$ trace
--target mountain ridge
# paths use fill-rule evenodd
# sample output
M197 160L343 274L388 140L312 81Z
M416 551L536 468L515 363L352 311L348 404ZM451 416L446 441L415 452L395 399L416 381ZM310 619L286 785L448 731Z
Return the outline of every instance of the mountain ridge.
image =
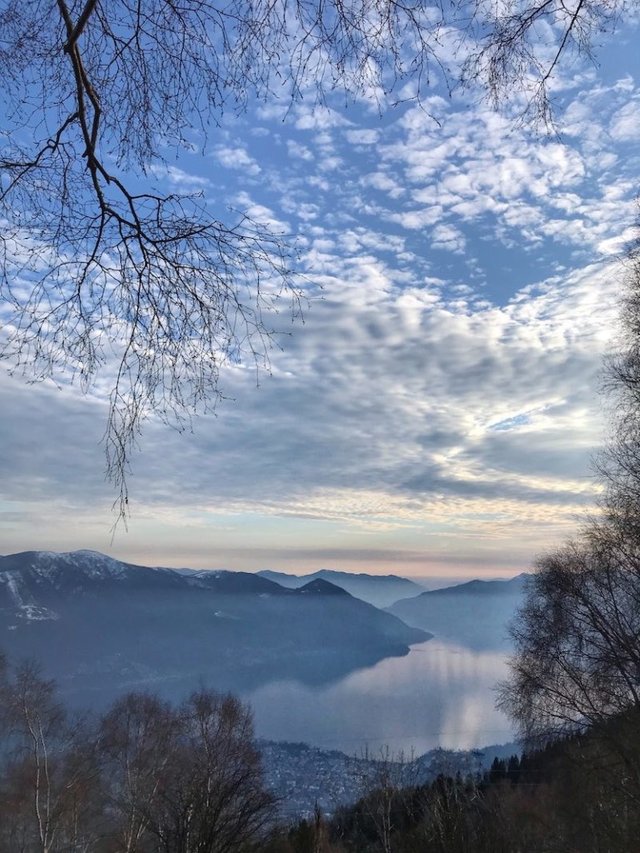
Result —
M27 552L0 557L0 644L13 656L41 659L47 675L56 678L63 688L82 692L101 691L109 698L123 689L153 684L174 697L179 688L193 689L203 682L226 691L264 682L275 677L289 677L309 683L322 683L387 657L407 654L411 644L430 638L425 631L407 626L398 618L376 608L319 578L300 589L287 589L257 574L225 571L186 573L170 568L136 566L93 552Z
M531 574L525 572L504 580L484 580L476 579L452 586L424 592L417 596L401 599L385 609L410 625L432 632L436 637L448 640L458 641L477 649L509 648L508 627L522 601Z
M363 573L351 573L328 569L322 569L312 573L297 575L265 569L256 573L261 576L289 588L299 588L305 584L317 579L324 580L342 588L353 596L360 598L377 607L387 607L403 596L417 595L423 591L425 587L411 580L394 574L378 575Z

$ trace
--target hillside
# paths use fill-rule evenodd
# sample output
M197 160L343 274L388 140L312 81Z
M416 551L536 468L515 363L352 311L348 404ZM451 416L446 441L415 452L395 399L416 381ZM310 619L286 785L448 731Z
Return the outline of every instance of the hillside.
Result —
M484 760L460 764L460 774L454 765L423 782L420 774L412 776L411 763L398 768L388 761L373 771L358 802L338 809L326 820L319 814L288 828L261 849L265 853L378 853L383 850L404 853L539 853L635 853L639 850L640 814L638 807L638 734L629 742L628 720L611 720L606 732L594 727L584 733L548 741L545 746L521 754L517 745L489 758L490 766Z
M477 649L505 648L508 644L507 634L509 621L513 618L520 603L529 576L525 572L512 579L487 581L476 580L446 588L425 592L415 597L400 600L387 608L387 612L394 614L410 625L427 630L440 638L460 642Z
M290 589L298 588L313 580L319 579L327 581L345 590L351 594L377 607L387 607L395 602L400 598L415 596L424 591L423 587L411 580L394 575L375 575L363 573L351 573L332 570L320 570L314 573L302 575L294 575L264 569L257 574Z
M184 573L172 569L143 567L120 562L95 552L80 551L65 554L26 552L0 558L0 645L13 657L33 657L42 662L46 673L58 679L61 689L83 702L110 700L120 689L150 687L175 698L202 681L219 689L241 689L274 678L296 678L312 684L330 680L389 656L406 654L409 644L426 640L427 634L319 579L293 591L254 574L228 571Z

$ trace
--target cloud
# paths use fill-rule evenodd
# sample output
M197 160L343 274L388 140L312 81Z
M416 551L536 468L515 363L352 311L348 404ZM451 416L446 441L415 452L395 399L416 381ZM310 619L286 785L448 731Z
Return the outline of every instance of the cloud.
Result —
M611 119L610 132L614 139L621 142L636 142L640 134L640 99L636 99L627 103L617 111Z
M260 174L262 170L260 166L249 154L243 147L237 146L232 147L219 145L215 148L213 153L217 160L226 168L241 171L248 175L254 177Z
M390 141L390 134L376 147L385 169L377 167L361 179L363 186L375 186L379 180L381 189L403 186L411 201L405 201L402 212L388 205L383 217L410 230L420 230L447 219L447 223L459 228L458 222L495 222L492 233L508 245L521 238L528 243L539 243L549 239L595 252L603 240L615 237L622 221L633 222L635 182L627 183L624 166L613 172L619 162L608 128L610 122L614 138L633 129L637 108L627 84L623 92L617 84L610 87L565 95L566 112L559 117L564 129L575 135L575 145L535 136L508 124L507 120L482 105L449 114L440 129L420 108L408 109L393 127L398 141ZM612 186L620 189L618 204L612 207L610 197ZM563 215L549 217L550 206Z
M439 224L431 231L431 248L444 250L457 253L463 253L466 246L466 240L463 233L459 229L454 226L446 224Z
M203 191L212 205L230 204L298 241L300 285L309 295L303 324L292 324L288 306L265 320L274 333L271 370L257 376L249 361L222 369L222 400L214 417L197 418L193 434L178 435L155 421L148 422L132 462L131 498L134 515L129 536L115 547L160 564L165 554L252 568L270 559L337 560L415 565L525 565L536 551L575 528L577 515L598 496L588 466L604 430L598 392L601 363L613 326L619 268L613 260L632 234L637 176L627 143L635 138L637 91L629 78L604 86L578 77L559 88L561 138L533 134L476 100L436 96L421 107L408 103L379 117L357 101L344 110L338 98L315 110L305 102L293 104L283 123L283 104L264 103L229 129L222 132L212 154L225 169L223 194L207 160L197 175L173 167L155 176L167 187ZM15 378L0 376L3 494L0 511L4 545L108 547L112 492L104 482L102 448L109 384L100 383L88 398L47 384L27 388Z
M379 139L380 135L380 131L373 129L359 129L355 130L348 130L345 134L347 141L353 145L374 145Z
M327 131L336 128L345 128L350 126L352 123L337 110L327 106L317 105L310 106L304 103L298 102L293 106L294 120L294 127L299 130Z
M298 158L305 161L312 161L314 158L312 151L307 147L293 140L287 140L287 148L289 156L292 157Z
M149 173L159 180L166 181L172 188L184 193L201 192L211 188L211 183L208 178L195 174L190 173L176 166L152 164L148 168Z
M514 560L531 553L534 533L570 530L580 509L594 500L597 491L589 475L589 457L600 440L602 426L595 391L607 338L602 326L612 299L614 268L602 266L533 288L502 308L491 305L477 310L450 304L432 289L409 291L396 283L392 269L333 256L336 279L328 282L323 299L313 304L304 322L273 356L273 372L257 386L252 372L231 367L223 374L224 400L215 418L198 418L193 434L178 435L156 423L147 424L130 484L136 530L153 531L160 524L173 532L185 524L206 542L236 517L253 532L257 548L271 548L270 517L278 530L298 531L324 529L331 541L356 550L359 536L377 548L392 540L407 550L419 546L435 560L446 555L458 530L461 560L481 543L489 554L515 540ZM5 404L2 432L4 492L35 514L41 506L45 519L53 506L83 520L88 531L107 526L109 490L103 482L99 441L105 418L104 403L45 386L30 390L5 376L1 387ZM351 284L341 281L348 269Z

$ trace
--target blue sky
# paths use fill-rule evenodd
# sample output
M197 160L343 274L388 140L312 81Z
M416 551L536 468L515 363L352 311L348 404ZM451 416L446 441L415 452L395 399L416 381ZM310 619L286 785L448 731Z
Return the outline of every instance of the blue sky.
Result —
M0 373L0 460L0 550L93 548L141 563L297 571L325 568L411 575L492 576L520 572L539 553L574 532L598 493L589 462L606 433L606 404L598 395L602 355L609 348L623 268L619 262L637 212L640 123L640 64L634 54L635 30L624 31L599 53L600 67L572 62L554 83L557 134L524 127L517 121L518 97L498 114L476 90L450 93L437 77L422 106L330 97L325 107L276 100L252 105L244 115L227 117L191 150L153 169L153 181L162 190L201 191L217 216L231 205L271 224L296 244L307 297L303 321L292 322L286 303L272 319L276 333L270 368L257 378L249 362L226 367L220 380L224 398L213 415L196 418L192 432L180 435L150 419L132 459L129 526L111 538L113 492L104 479L103 439L108 381L99 378L85 396L63 377L29 386L22 378Z

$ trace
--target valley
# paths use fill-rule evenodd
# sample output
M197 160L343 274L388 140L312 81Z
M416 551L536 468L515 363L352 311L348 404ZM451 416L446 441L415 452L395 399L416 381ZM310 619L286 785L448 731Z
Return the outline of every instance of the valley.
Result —
M430 633L410 626L318 577L298 589L288 589L255 574L236 572L187 572L122 563L95 552L64 553L30 552L0 558L0 632L4 649L13 658L33 658L41 662L47 676L55 678L64 694L79 705L101 706L123 691L153 689L175 700L204 682L221 690L246 691L277 679L291 679L313 685L325 684L388 657L407 655L410 645L429 639Z
M420 754L435 748L466 749L512 738L511 726L495 708L494 685L506 675L505 627L520 599L525 580L473 582L431 592L398 577L353 576L352 584L364 586L374 597L376 582L383 600L391 589L414 589L418 594L394 603L386 613L339 587L346 574L326 571L319 577L290 579L296 586L286 587L272 579L273 574L142 567L117 561L96 552L79 551L70 553L26 552L0 558L0 644L11 660L33 658L41 663L44 675L55 679L63 700L77 707L105 708L116 697L130 691L152 691L174 702L203 685L237 694L252 706L258 736L273 741L295 740L349 755L368 749Z

